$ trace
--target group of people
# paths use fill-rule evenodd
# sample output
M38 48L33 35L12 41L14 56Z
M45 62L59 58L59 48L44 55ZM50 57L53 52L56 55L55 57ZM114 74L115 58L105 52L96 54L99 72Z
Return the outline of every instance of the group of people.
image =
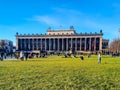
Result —
M64 56L67 57L76 57L76 54L74 52L73 54L71 50L68 52L64 53ZM102 53L98 52L98 64L102 63L101 62L101 54ZM80 57L80 60L84 60L84 56L82 54ZM91 55L90 53L86 56L88 56L89 59ZM97 53L96 52L96 54L97 54Z
M3 61L5 59L11 59L15 58L14 53L6 53L2 52L1 54L0 52L0 60Z
M27 53L25 53L21 51L20 54L17 55L17 54L14 55L17 59L20 58L18 59L25 60L23 59L28 60L26 59L32 57L32 53L30 53L30 54L26 52ZM71 52L68 52L63 55L66 57L73 57L71 56L76 57L76 54ZM98 52L98 64L102 63L101 62L101 54L102 53ZM6 55L2 54L0 54L0 59L2 62L4 56L5 59L6 57ZM82 56L84 55L80 56L80 60L84 60L84 56ZM88 58L92 55L88 54Z

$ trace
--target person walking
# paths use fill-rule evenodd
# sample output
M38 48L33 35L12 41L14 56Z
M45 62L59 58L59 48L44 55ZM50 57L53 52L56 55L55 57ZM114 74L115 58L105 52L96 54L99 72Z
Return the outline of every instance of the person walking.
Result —
M28 53L26 51L25 56L26 61L28 57Z
M102 63L101 62L101 55L99 51L98 56L98 64Z

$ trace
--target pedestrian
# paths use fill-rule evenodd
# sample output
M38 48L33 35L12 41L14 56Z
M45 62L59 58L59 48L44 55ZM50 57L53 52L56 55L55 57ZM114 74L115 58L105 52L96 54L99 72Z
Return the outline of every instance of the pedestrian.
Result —
M98 56L98 64L102 63L101 62L101 55L99 51Z
M20 58L23 62L24 58L24 52L22 50L20 53Z
M28 57L28 53L26 51L25 56L26 61Z

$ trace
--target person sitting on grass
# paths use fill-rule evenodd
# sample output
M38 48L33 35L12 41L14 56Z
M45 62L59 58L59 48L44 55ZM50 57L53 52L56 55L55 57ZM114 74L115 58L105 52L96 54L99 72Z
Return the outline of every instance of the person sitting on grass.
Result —
M83 54L81 57L80 55L80 60L84 60Z

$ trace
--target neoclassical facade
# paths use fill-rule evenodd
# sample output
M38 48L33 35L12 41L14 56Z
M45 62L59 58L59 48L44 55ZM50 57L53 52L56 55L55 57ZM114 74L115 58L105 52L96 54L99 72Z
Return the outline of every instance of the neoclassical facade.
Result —
M51 30L51 28L48 28L47 33L45 34L26 34L28 35L24 34L24 35L16 33L16 50L21 51L30 51L34 52L39 53L40 50L44 50L50 52L55 52L68 51L72 49L76 51L76 52L85 51L90 51L94 52L103 50L102 49L102 46L103 40L102 38L103 34L101 29L100 32L96 33L97 32L93 33L76 33L72 25L69 30Z

